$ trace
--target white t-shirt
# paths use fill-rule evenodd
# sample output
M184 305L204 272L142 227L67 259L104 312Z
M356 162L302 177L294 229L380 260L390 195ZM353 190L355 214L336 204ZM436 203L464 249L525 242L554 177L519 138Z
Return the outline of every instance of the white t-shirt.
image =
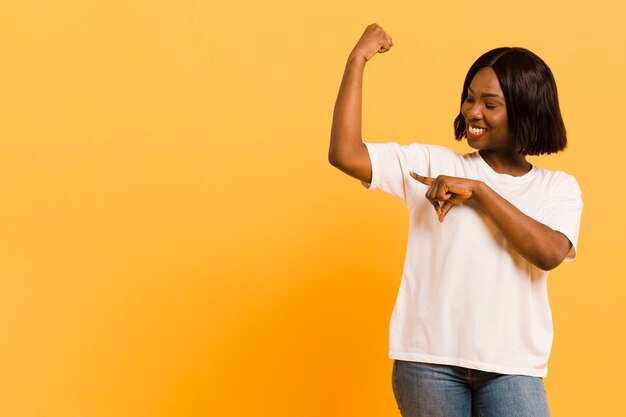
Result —
M479 205L474 200L452 207L441 224L432 205L424 196L428 188L411 177L409 171L430 177L449 175L482 181L524 213L568 237L573 246L565 261L571 261L575 258L582 207L581 191L574 177L561 171L550 171L533 166L525 175L516 177L495 172L483 159L478 152L462 155L440 146L416 144L405 146L391 143L366 143L372 166L372 184L361 183L365 189L379 189L402 200L409 210L410 227L403 274L390 322L389 357L393 359L459 366L491 372L542 377L547 376L547 364L553 341L552 317L547 292L547 272L531 264L515 251Z

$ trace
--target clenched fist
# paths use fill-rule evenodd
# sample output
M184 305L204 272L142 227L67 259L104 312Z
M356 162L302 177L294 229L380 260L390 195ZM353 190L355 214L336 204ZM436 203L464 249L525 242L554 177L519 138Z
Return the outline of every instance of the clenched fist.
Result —
M363 58L368 61L377 53L383 53L389 51L393 45L392 39L378 24L374 23L368 26L355 46L350 54Z

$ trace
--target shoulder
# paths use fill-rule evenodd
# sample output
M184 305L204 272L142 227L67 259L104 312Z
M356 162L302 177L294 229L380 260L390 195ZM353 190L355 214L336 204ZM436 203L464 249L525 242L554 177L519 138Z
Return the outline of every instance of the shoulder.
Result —
M575 176L567 172L560 170L549 170L544 168L536 167L539 175L543 178L555 184L559 184L568 183L570 184L577 183Z
M580 195L581 191L579 184L575 176L567 172L560 170L550 170L543 168L538 168L538 175L541 179L542 184L547 188L559 193L577 194Z

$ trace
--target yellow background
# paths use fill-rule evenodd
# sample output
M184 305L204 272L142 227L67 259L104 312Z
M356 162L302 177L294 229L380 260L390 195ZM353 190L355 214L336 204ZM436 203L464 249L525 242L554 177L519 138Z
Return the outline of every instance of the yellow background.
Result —
M556 335L545 383L553 416L626 416L624 396L626 317L624 249L626 199L623 192L626 7L624 1L483 1L479 2L347 1L40 1L1 0L0 21L0 415L9 417L200 416L399 416L391 388L391 361L387 357L388 322L400 280L409 218L401 202L379 192L367 192L327 162L332 113L346 58L367 25L376 21L394 38L394 48L367 63L363 99L363 138L369 141L428 142L470 152L466 144L453 142L452 127L466 70L481 53L498 46L525 46L543 58L555 73L570 143L565 153L531 159L534 164L575 174L585 201L577 260L551 272L549 286Z

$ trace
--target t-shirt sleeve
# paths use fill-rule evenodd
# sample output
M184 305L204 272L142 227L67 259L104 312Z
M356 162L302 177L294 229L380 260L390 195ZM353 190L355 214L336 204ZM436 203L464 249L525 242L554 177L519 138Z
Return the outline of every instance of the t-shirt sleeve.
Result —
M545 215L543 223L555 230L564 234L571 242L572 246L564 261L569 262L573 261L576 257L581 215L583 206L582 195L581 190L576 180L573 176L565 174L565 178L558 184L550 200L545 207Z
M367 190L380 190L400 199L408 206L413 198L416 188L414 184L415 181L408 172L413 171L422 175L429 170L429 151L427 145L415 144L403 146L395 142L379 143L369 143L365 142L368 151L372 167L372 179L370 184L361 181L361 186Z

